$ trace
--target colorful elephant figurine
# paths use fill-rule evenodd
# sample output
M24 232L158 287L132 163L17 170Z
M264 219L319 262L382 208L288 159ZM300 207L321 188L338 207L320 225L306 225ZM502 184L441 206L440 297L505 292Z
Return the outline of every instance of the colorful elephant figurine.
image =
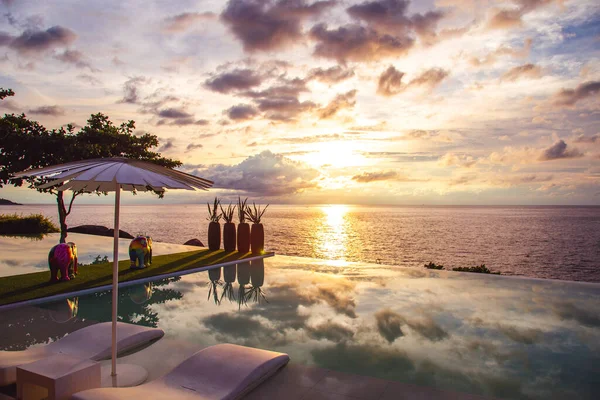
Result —
M152 259L152 240L150 236L138 236L131 241L129 248L129 254L131 263L130 268L133 269L143 269L147 265L151 265Z
M48 257L48 262L51 275L50 281L54 282L58 280L58 272L60 269L61 275L61 281L67 281L74 278L78 271L77 268L78 261L77 256L77 250L76 246L72 241L67 243L62 243L54 246L50 251Z

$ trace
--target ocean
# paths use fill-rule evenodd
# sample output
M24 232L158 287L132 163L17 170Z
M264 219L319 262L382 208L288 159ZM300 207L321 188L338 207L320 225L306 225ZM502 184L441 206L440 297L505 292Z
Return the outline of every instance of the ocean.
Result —
M447 269L485 264L489 269L507 275L594 282L600 282L600 207L445 207L441 206L399 207L270 205L263 219L267 249L278 254L336 260L372 262L403 267L420 267L429 262L444 265ZM195 237L206 243L208 225L206 204L164 205L125 205L121 207L120 228L134 235L141 233L152 236L154 240L181 244ZM113 205L75 205L66 223L71 227L84 224L94 224L113 227ZM57 222L57 210L55 205L25 205L21 206L0 206L0 213L42 213Z

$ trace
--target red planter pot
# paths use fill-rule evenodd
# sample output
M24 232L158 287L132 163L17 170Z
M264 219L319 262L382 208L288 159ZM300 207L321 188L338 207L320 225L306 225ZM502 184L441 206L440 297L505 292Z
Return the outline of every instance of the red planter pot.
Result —
M251 248L252 254L258 255L264 253L264 228L262 224L253 224L251 228Z
M237 246L238 252L245 254L250 251L250 225L247 223L240 223L237 228Z
M221 225L217 222L210 222L208 232L208 244L209 250L214 251L220 249L221 241Z
M225 223L223 233L223 242L224 250L228 252L233 252L236 248L236 227L234 223Z

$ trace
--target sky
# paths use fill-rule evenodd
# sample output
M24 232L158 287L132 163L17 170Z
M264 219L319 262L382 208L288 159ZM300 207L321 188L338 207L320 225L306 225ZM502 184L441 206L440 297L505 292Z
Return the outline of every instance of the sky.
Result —
M207 193L170 192L161 202L196 202L218 194L226 199L240 196L272 203L311 204L331 203L404 205L421 204L501 205L506 204L600 204L600 4L594 0L516 0L510 1L442 0L429 1L387 0L363 1L344 0L114 1L91 2L69 1L0 0L0 87L12 88L17 95L0 102L0 113L23 113L52 129L71 123L82 127L91 113L104 112L116 123L135 119L137 133L151 132L160 138L159 152L183 162L182 170L215 181L215 189ZM55 201L29 189L0 188L0 197L35 203ZM125 202L158 202L152 195L125 196ZM110 198L86 196L77 202L111 202Z

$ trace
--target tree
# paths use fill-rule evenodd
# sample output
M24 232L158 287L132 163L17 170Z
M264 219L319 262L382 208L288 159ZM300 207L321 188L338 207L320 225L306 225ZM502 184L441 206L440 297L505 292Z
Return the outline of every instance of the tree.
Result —
M0 100L1 100L9 96L14 96L14 91L13 93L12 89L8 89L0 88Z
M55 187L47 189L38 189L36 185L43 184L47 180L37 178L11 179L13 174L25 170L87 159L111 157L124 157L152 162L172 169L181 165L180 161L163 157L157 152L150 151L159 145L157 136L148 133L138 136L134 135L135 123L131 120L118 126L114 125L105 114L98 113L91 115L85 126L76 133L73 125L49 130L37 122L28 119L25 115L6 114L0 121L0 188L9 183L18 187L27 184L29 188L56 196L62 243L66 242L67 230L66 219L72 209L73 201L83 192L73 192L67 207L62 191L57 191ZM13 91L1 89L3 94ZM162 197L162 192L154 192L158 195Z

